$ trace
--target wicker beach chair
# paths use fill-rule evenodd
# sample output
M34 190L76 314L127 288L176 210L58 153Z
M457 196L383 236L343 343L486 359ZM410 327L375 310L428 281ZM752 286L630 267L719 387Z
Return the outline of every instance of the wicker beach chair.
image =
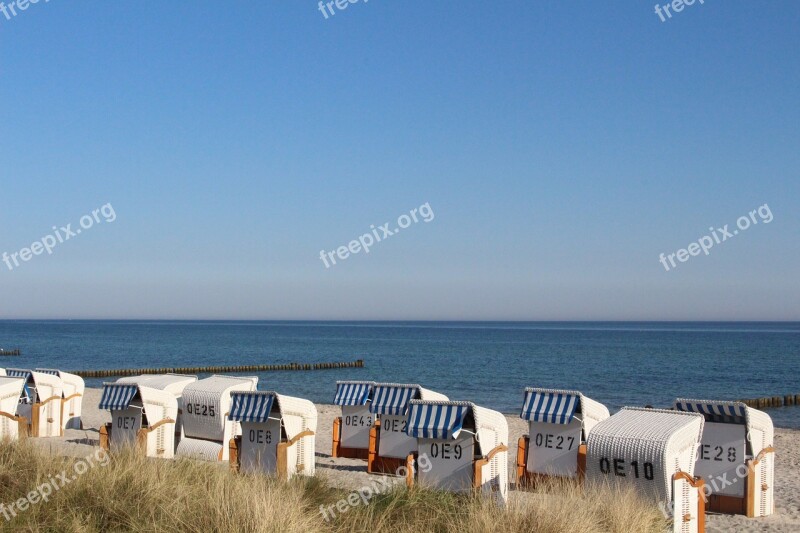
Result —
M83 429L81 418L82 414L82 403L85 387L84 380L80 376L58 370L37 368L36 371L57 376L61 378L63 386L61 404L61 419L62 429Z
M423 487L439 489L457 493L476 492L504 506L508 496L508 425L505 416L498 412L477 406L469 402L410 400L407 421L407 434L417 440L417 452L407 457L407 483L409 487L416 483Z
M61 421L63 389L63 382L59 376L26 369L7 369L7 376L21 378L25 381L24 393L27 398L22 401L17 409L17 413L28 421L29 427L28 434L33 437L58 437L63 435L63 429Z
M115 383L104 383L99 408L111 412L112 422L100 428L100 448L115 453L123 448L132 448L147 457L170 459L174 457L175 424L178 412L177 400L172 393L138 384L113 382Z
M181 437L175 455L211 461L229 461L229 443L232 438L241 434L241 427L239 423L229 419L231 403L231 393L235 391L255 391L258 377L240 377L215 375L190 384L183 389L184 412L182 414Z
M367 462L368 473L397 474L406 464L408 455L415 452L417 448L417 441L406 433L408 402L415 399L448 401L447 396L423 388L416 384L377 383L374 387L373 398L369 406L370 411L376 420L369 433L369 452Z
M6 370L3 368L0 368L0 377L8 375L6 373Z
M27 435L28 426L28 422L23 416L18 416L17 412L20 401L24 398L24 391L25 383L24 379L8 377L0 377L0 440L17 440L21 437Z
M585 396L578 391L534 388L526 388L520 416L524 420L529 421L529 433L519 438L516 465L517 486L533 484L536 479L544 477L561 477L583 479L586 462L586 440L589 433L595 425L610 416L608 409L603 405Z
M739 402L686 399L678 398L675 403L677 411L698 413L704 416L705 421L701 443L695 467L695 474L705 479L708 497L707 510L728 514L740 514L749 517L761 517L771 515L774 511L774 475L775 457L773 445L773 425L770 415Z
M341 406L342 415L334 420L332 434L332 457L338 457L368 460L370 439L370 431L376 419L369 409L369 403L372 399L375 383L370 381L337 381L337 389L333 404Z
M282 480L287 480L296 475L313 476L315 471L315 437L317 426L317 410L313 403L304 399L281 395L273 391L232 392L232 405L229 416L230 420L241 424L242 434L230 439L230 465L232 470L248 473L261 472L276 476Z
M175 446L179 444L181 438L181 434L183 406L183 391L186 386L197 381L197 376L172 373L164 374L152 374L124 377L117 380L117 383L126 384L137 384L171 393L176 397L178 404L178 412L175 427L176 434L175 439Z
M588 436L587 446L586 483L632 486L643 497L658 502L667 515L673 517L673 531L677 533L703 532L705 520L703 480L694 476L695 456L702 435L704 419L701 415L674 411L626 407L611 417L595 425Z

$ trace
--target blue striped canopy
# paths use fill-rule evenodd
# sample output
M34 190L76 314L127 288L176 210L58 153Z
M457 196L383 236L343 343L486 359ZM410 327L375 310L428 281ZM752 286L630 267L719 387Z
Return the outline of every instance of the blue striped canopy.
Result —
M580 395L575 393L548 391L533 389L527 389L521 412L520 417L528 421L561 424L568 424L572 421L580 401Z
M416 403L411 403L406 430L407 435L414 438L446 439L451 440L457 438L463 426L466 417L470 410L470 405L466 404L440 403Z
M32 372L29 370L13 368L6 369L7 377L23 378L27 380L32 376Z
M735 402L718 402L706 400L677 399L674 407L679 411L699 413L710 417L712 421L741 424L746 424L746 404Z
M228 419L233 421L244 422L266 422L272 409L275 398L273 393L253 391L241 392L231 392L232 406Z
M375 388L370 408L370 412L374 414L393 415L402 415L406 414L409 401L417 396L419 390L417 387L382 385L377 385Z
M59 370L49 369L36 369L37 372L41 372L42 373L56 376L60 376L60 372Z
M136 385L109 383L105 383L99 406L100 409L115 410L123 410L127 408L132 400L136 395L138 391L138 386Z
M334 400L334 405L349 406L365 405L369 398L373 385L371 382L337 382L337 391Z

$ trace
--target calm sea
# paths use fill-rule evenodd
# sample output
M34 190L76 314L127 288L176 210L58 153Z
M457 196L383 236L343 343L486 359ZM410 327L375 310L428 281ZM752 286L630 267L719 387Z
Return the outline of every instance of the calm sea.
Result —
M0 321L0 348L21 348L23 356L0 358L0 367L50 367L68 370L85 369L332 362L364 359L366 368L304 372L272 372L259 375L259 387L330 404L335 393L335 380L355 379L416 383L458 399L510 413L519 411L524 386L576 389L614 409L627 405L669 406L676 396L710 399L733 399L800 393L800 323L642 323L564 322L560 323L390 322L227 322L115 321ZM800 428L800 407L769 409L776 426ZM99 380L86 380L89 386L99 386Z

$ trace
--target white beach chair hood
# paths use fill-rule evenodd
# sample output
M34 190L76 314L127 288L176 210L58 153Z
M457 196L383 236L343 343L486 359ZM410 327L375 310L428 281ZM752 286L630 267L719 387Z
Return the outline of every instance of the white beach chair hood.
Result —
M25 416L31 426L31 434L40 437L57 437L62 435L61 412L63 393L63 382L59 376L28 369L18 369L7 369L7 375L11 377L18 377L26 380L24 389L36 391L35 398L30 398L31 403L19 405L18 411L20 415ZM38 427L34 427L34 405L38 405Z
M54 369L47 369L37 368L36 371L57 376L61 378L63 386L62 395L62 428L67 429L81 429L82 402L85 391L85 384L83 378L75 374L70 373Z
M0 440L7 438L11 440L17 440L19 437L20 425L17 419L17 409L22 395L25 382L23 378L0 377Z

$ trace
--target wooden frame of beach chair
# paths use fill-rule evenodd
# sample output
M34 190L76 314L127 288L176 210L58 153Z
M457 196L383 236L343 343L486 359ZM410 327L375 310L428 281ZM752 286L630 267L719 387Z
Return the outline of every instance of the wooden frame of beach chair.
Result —
M7 369L7 376L22 378L25 383L23 388L28 398L30 403L21 403L17 409L18 415L24 417L29 422L28 435L32 437L56 437L63 436L63 428L61 423L63 387L63 382L59 376L26 369Z
M229 461L230 440L241 434L241 425L237 422L229 419L231 404L231 393L255 391L258 381L257 376L247 377L215 375L189 384L183 390L183 412L181 416L181 438L176 450L176 455L210 461Z
M705 420L701 446L697 456L696 474L705 479L708 493L706 506L709 511L730 514L744 515L751 518L771 515L774 511L774 450L773 446L774 430L771 418L764 412L751 408L740 402L688 399L678 398L675 403L675 410L702 414Z
M369 445L367 463L367 473L399 475L407 463L408 456L416 451L417 441L406 433L408 402L413 399L448 401L446 396L424 388L417 384L376 383L369 409L377 420L369 432Z
M253 473L257 472L275 476L285 481L296 475L313 476L315 471L315 439L317 424L317 410L313 403L307 400L288 396L280 395L275 392L253 391L249 392L233 392L229 419L241 424L242 434L230 439L229 461L231 469L236 472Z
M667 515L673 516L673 533L703 533L705 528L705 510L704 481L694 476L695 456L700 444L704 421L701 415L676 411L625 407L617 413L596 425L588 435L587 447L586 484L630 486L643 497L658 502Z
M417 453L408 455L406 481L409 488L415 485L458 493L475 493L491 499L499 505L504 506L508 496L508 425L505 416L498 412L477 406L471 402L410 400L407 421L407 434L417 440Z
M370 436L370 430L378 421L369 410L369 403L372 398L375 383L370 381L336 381L337 389L333 403L342 407L342 415L334 419L332 431L332 458L346 458L367 460L369 456Z
M0 440L18 440L23 437L27 436L28 426L27 418L17 415L17 408L20 402L25 384L24 378L0 377Z
M62 430L71 429L83 429L81 417L82 415L82 401L85 389L84 379L77 375L54 369L47 369L37 368L36 371L57 376L61 378L63 386L61 404L61 418Z
M99 408L110 411L112 421L100 427L100 447L106 451L116 452L123 448L131 448L146 457L169 459L174 458L175 423L178 411L177 400L172 393L136 384L114 382L116 383L104 383Z
M581 483L585 474L586 458L586 439L593 426L610 416L608 409L603 405L585 396L578 391L536 388L526 388L521 411L520 418L529 422L529 432L519 438L516 461L516 481L518 487L534 486L538 480L554 477L559 478L574 478Z

